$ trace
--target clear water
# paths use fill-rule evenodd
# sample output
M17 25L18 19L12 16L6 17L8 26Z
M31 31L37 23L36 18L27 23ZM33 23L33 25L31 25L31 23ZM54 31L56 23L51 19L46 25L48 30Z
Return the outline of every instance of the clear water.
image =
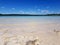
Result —
M0 24L8 24L21 23L32 22L45 23L60 23L60 16L1 16L0 19Z
M17 33L20 32L18 33L23 32L39 32L41 30L45 31L48 30L52 30L57 29L55 30L60 30L60 16L1 16L0 19L0 29L3 30L8 30L6 29L11 30L12 30L11 33L16 33L17 32ZM15 32L14 31L15 29ZM16 31L16 30L17 30L18 31Z

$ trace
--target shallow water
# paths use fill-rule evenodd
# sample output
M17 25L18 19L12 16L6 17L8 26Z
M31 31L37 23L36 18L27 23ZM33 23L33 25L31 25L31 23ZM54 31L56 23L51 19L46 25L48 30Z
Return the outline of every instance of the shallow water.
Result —
M54 30L55 29L59 30L60 28L59 29L60 23L60 16L1 16L0 19L0 27L1 29L6 28L10 28L12 30L13 29L14 30L16 28L20 29L18 28L21 28L23 30L30 31L35 30L33 31L38 30L49 30L47 29L51 30L49 29ZM17 30L18 29L16 29L16 30Z
M3 23L8 24L12 23L10 24L17 23L21 23L30 22L34 22L45 23L45 22L48 23L60 23L60 16L1 16L0 19L0 24L5 24Z

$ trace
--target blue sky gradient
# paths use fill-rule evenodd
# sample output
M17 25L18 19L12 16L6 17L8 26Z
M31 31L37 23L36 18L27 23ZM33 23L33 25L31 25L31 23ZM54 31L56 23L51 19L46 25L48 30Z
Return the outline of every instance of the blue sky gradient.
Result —
M5 14L42 14L55 13L60 13L60 0L0 0L0 13Z

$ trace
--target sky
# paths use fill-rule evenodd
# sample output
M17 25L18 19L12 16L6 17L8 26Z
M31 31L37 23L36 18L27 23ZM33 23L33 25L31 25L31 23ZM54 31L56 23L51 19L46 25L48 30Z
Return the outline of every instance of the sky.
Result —
M60 13L60 0L0 0L0 13L5 14L49 14L56 13Z

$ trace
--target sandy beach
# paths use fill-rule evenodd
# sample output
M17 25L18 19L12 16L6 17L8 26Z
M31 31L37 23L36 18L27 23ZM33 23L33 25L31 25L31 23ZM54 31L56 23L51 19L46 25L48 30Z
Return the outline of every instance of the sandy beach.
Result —
M60 29L59 31L60 27L60 24L52 23L43 23L45 24L41 23L42 24L35 22L27 22L29 23L16 24L0 24L0 45L26 45L26 42L30 40L32 40L32 41L36 39L38 39L38 44L41 45L60 45Z

